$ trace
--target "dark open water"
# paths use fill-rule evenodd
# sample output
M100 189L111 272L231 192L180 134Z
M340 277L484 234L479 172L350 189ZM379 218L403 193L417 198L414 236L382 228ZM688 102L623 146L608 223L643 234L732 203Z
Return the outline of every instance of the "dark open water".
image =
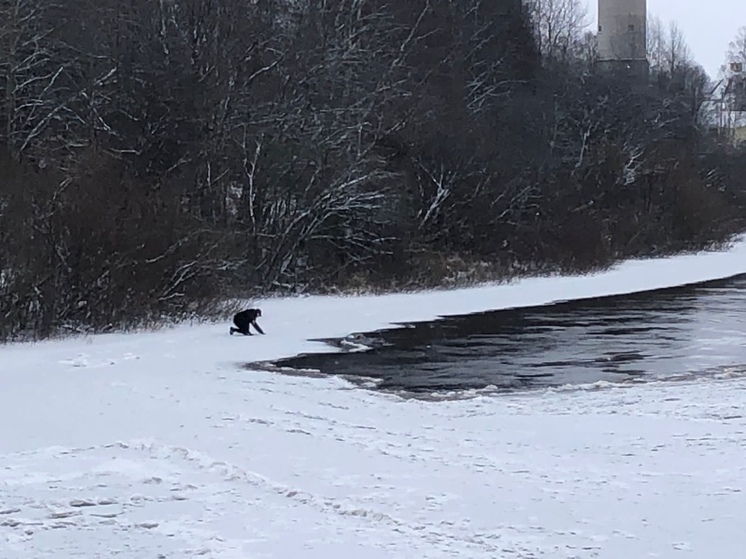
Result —
M746 365L746 275L726 280L638 294L562 303L549 306L497 311L455 317L366 334L364 340L374 346L370 351L305 355L279 361L275 365L302 369L315 369L325 374L375 378L379 389L418 392L487 388L520 389L604 381L649 380L687 374L710 374L726 367Z

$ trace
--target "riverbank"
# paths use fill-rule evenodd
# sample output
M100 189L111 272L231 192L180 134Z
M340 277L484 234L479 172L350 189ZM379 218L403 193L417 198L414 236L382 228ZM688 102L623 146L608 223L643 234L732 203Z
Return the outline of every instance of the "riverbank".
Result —
M508 557L524 558L737 557L746 542L739 515L746 504L746 426L743 370L734 367L716 378L620 387L609 385L442 402L414 401L362 390L342 380L283 376L241 369L245 363L329 348L307 339L338 336L436 316L667 287L746 273L746 243L740 240L728 252L625 263L599 276L523 280L509 285L375 297L316 297L262 300L264 336L228 337L228 324L183 326L152 332L103 335L0 347L0 556L8 559L56 557L125 557L303 558Z

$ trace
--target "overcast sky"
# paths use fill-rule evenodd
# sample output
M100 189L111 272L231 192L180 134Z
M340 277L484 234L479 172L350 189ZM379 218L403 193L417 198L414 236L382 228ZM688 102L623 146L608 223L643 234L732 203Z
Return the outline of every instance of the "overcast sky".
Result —
M725 63L725 54L728 48L728 43L734 39L739 28L746 25L746 0L648 0L648 12L658 16L665 23L674 19L683 31L694 58L710 74L711 78L716 78L721 65ZM588 3L589 11L588 18L594 30L596 26L598 0L582 0Z

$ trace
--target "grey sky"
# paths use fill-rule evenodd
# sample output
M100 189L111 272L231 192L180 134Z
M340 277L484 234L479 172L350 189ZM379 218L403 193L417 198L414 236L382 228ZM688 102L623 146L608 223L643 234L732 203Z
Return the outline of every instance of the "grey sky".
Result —
M665 23L675 20L683 31L695 59L710 74L711 78L716 78L721 65L725 63L726 52L728 48L728 43L734 39L739 28L746 25L746 0L648 0L648 12L657 16ZM597 14L598 0L584 0L589 6L589 21L595 30Z

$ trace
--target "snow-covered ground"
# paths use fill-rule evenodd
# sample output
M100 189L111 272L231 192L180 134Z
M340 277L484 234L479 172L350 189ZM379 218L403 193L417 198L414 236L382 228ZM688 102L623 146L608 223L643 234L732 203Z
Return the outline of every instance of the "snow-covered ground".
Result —
M746 273L746 241L725 252L627 264L593 277L532 279L502 286L377 297L273 299L260 302L266 336L228 336L228 324L181 326L152 333L114 334L0 347L0 559L55 558L217 558L224 559L535 558L740 558L746 546L742 515L746 508L746 379L737 368L712 378L616 387L599 386L444 401L410 400L357 388L340 379L277 375L240 368L243 363L325 349L307 338L330 337L444 315L670 286Z

